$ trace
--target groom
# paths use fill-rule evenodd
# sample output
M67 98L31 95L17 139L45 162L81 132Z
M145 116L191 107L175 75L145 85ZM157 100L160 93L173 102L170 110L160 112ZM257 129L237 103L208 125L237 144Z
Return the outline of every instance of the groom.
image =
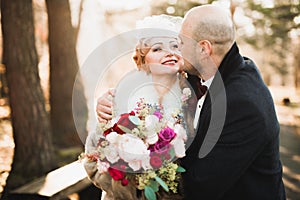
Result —
M230 15L221 8L209 5L192 8L185 16L181 31L182 46L181 51L188 67L193 66L202 79L207 80L214 79L209 88L209 92L206 96L200 115L196 137L187 152L187 156L182 160L182 164L186 169L184 176L185 200L209 199L243 200L272 199L285 199L285 192L282 180L282 167L279 157L279 127L272 98L253 61L240 55L239 50L235 42L235 29ZM222 109L216 110L224 102L222 98L225 99L225 115ZM213 146L210 151L202 147L208 145L210 141ZM224 121L220 120L224 116Z
M191 9L185 16L180 34L182 42L181 50L186 64L186 71L205 80L204 84L208 82L208 92L199 101L199 108L200 116L196 116L198 121L195 126L197 134L186 153L186 157L180 163L187 169L183 177L186 200L196 200L200 199L211 200L218 199L227 200L254 200L261 199L280 200L285 199L285 191L282 179L282 167L279 156L279 127L272 98L253 61L240 55L239 50L235 42L235 29L230 15L224 10L218 7L210 5L205 5ZM106 94L98 100L97 111L100 120L110 119L111 101L106 99ZM194 87L196 83L190 82Z

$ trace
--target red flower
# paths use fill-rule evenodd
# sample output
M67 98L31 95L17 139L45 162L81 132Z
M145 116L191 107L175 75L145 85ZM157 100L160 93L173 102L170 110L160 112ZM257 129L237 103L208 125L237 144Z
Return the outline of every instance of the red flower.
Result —
M129 114L129 115L134 116L135 116L135 112L133 111L132 110Z
M122 135L122 134L126 133L118 127L117 123L116 123L113 125L114 126L104 131L103 135L106 136L112 132L115 132Z
M112 128L112 130L116 132L121 135L125 133L124 131L119 128L117 123L115 123Z
M103 134L105 137L114 130L112 128L108 128L110 129L105 130Z
M132 129L137 127L134 123L133 124L129 118L129 116L133 116L136 114L133 111L132 112L123 114L121 114L120 118L117 123L117 124L125 127L129 129L129 130L133 130Z
M129 182L127 178L126 180L125 177L121 182L122 185L124 186L128 185Z
M163 162L162 163L162 159L158 156L156 155L152 155L154 156L151 156L150 161L151 166L154 168L160 168L161 167Z
M135 115L134 111L129 112L131 113L126 113L121 115L120 118L117 123L114 124L113 127L110 128L104 131L103 135L106 136L112 132L115 132L121 135L125 133L118 125L124 126L130 130L131 130L137 126L130 121L129 116L133 116Z
M111 177L115 180L123 180L125 177L125 172L120 171L116 169L110 167L109 169L108 167L108 171Z

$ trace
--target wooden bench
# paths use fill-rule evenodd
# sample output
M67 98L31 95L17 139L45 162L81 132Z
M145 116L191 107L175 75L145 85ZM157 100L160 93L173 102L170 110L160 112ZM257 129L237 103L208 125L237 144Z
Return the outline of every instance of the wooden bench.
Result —
M50 200L66 200L70 199L91 200L100 200L101 194L101 190L95 187L87 177L87 175L82 163L78 161L69 164L50 172L46 175L35 180L17 189L12 191L10 195L10 200Z

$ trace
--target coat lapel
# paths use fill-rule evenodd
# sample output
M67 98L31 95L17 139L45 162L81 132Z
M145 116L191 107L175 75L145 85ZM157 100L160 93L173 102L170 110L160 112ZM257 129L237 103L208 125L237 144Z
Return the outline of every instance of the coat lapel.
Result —
M194 140L188 150L187 149L187 154L192 157L198 156L201 152L200 148L203 150L202 146L203 142L206 138L207 132L211 123L211 118L214 118L214 113L218 108L214 107L212 112L212 104L214 106L223 101L226 103L226 83L230 76L236 69L240 67L243 62L243 57L239 54L239 50L235 42L230 50L227 54L226 54L210 87L202 108L199 119L198 126ZM227 109L225 105L219 109ZM220 101L220 96L225 99ZM224 118L225 121L225 115Z

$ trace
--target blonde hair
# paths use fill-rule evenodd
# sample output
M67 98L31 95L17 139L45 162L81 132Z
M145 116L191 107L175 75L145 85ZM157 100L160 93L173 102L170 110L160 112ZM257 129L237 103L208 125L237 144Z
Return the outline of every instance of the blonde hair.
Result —
M149 51L150 50L150 46L144 41L146 39L140 39L138 43L135 48L135 50L133 54L133 59L135 62L137 66L138 70L142 70L148 73L150 73L149 65L148 67L145 62L145 57Z

